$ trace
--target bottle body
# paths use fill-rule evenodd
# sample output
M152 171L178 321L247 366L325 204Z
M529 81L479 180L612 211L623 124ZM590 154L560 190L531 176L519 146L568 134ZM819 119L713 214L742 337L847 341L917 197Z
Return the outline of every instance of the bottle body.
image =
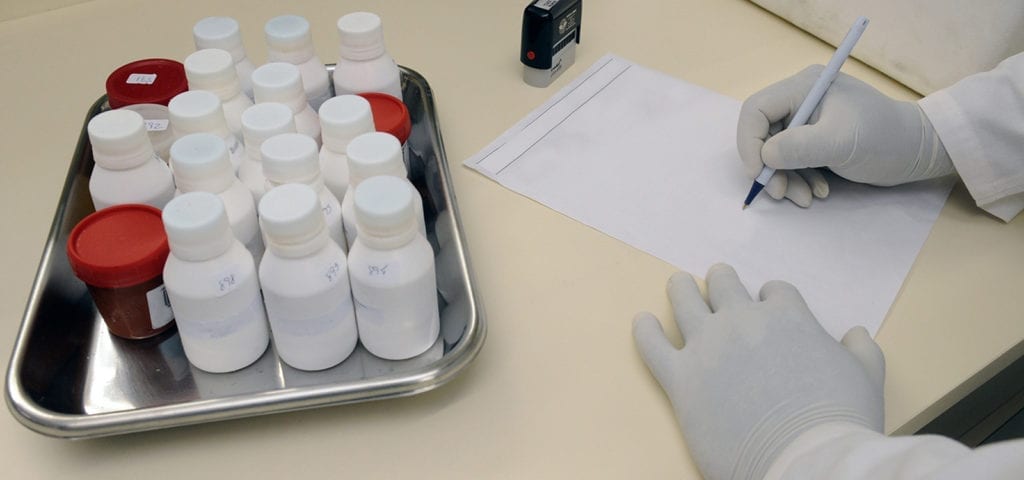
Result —
M251 77L253 72L256 68L253 62L244 55L235 62L235 67L238 77L239 84L244 95L251 99L254 99L254 91Z
M401 73L394 59L389 54L385 53L377 57L367 60L355 60L340 58L336 65L333 75L333 82L336 95L376 92L385 93L402 100L401 81Z
M179 259L172 251L164 268L164 283L175 314L183 347L189 361L198 368L215 373L230 372L246 367L261 357L269 342L269 332L253 258L240 242L234 240L226 252L209 260L192 262Z
M240 92L230 98L226 99L222 99L222 105L227 126L230 132L237 137L242 137L241 116L245 109L253 105L252 100L243 93Z
M150 205L161 209L174 197L174 183L172 174L167 164L154 154L152 158L133 168L121 170L114 170L95 165L89 181L89 190L96 210L119 204L138 203Z
M331 88L331 81L327 72L324 63L315 55L305 61L296 65L300 72L302 79L303 87L306 93L308 102L313 111L317 112L322 104L331 97L330 86Z
M318 197L321 204L321 208L324 214L329 237L333 241L341 248L343 252L347 252L348 248L342 215L342 209L339 200L325 187L321 185L317 190Z
M347 358L355 348L358 336L345 255L336 243L328 240L321 249L300 258L290 258L279 255L272 250L268 251L260 264L259 273L277 354L292 367L304 370L321 370L335 366Z
M357 239L349 254L349 271L359 333L362 343L372 355L391 360L411 358L427 351L436 340L439 332L439 317L433 254L431 247L423 236L416 234L410 242L394 249L376 249Z
M345 154L334 151L324 145L321 149L319 153L320 170L326 187L339 200L343 200L349 185L349 173L348 160Z
M246 158L242 161L237 173L238 178L249 191L253 199L257 204L266 190L266 179L264 175L261 160L260 161L258 150L255 156L251 153L247 153Z
M293 111L296 130L298 133L306 135L314 139L318 147L321 145L322 141L320 124L318 116L308 103L304 105L305 106L297 111Z

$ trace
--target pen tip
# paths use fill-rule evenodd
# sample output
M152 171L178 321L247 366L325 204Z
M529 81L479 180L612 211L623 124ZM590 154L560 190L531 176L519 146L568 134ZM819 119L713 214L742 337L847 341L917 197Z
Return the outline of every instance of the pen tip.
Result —
M749 205L750 204L743 204L741 211L742 210L746 210Z

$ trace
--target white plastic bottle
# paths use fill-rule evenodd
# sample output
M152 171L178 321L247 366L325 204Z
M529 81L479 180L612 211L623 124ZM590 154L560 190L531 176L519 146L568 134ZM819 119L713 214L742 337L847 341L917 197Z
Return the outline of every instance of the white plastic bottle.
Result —
M379 92L388 94L402 100L400 71L394 59L386 52L381 19L378 15L366 12L355 12L343 16L336 22L340 41L340 56L333 74L333 82L336 95L370 92Z
M266 190L266 179L263 173L262 160L260 147L265 140L273 136L284 133L296 133L294 118L291 109L283 104L272 102L253 105L242 114L242 126L246 157L238 171L238 177L249 190L257 204Z
M414 206L414 195L402 178L378 176L366 180L355 187L355 201L356 217L360 233L349 253L349 270L360 338L363 345L372 355L391 360L407 359L426 352L437 339L440 328L433 252L426 239L417 231Z
M349 142L359 135L376 131L369 102L362 97L355 95L342 95L330 99L322 105L319 111L323 142L319 155L321 171L327 188L339 199L343 199L349 184L348 162L346 153Z
M262 356L269 342L269 332L253 258L232 233L225 209L217 196L207 192L191 192L174 198L163 211L163 220L171 252L164 267L163 277L186 356L193 365L202 370L217 373L235 371L250 365Z
M268 138L261 146L263 169L267 182L266 187L268 191L272 188L289 183L298 183L307 185L317 193L325 220L329 237L339 245L343 250L347 251L339 200L325 187L319 167L316 144L307 136L296 133L287 133Z
M310 107L302 84L300 72L296 66L288 63L275 62L266 64L256 69L253 75L255 98L256 103L275 102L284 104L290 108L293 114L297 132L308 136L314 139L319 149L321 138L319 119L315 111Z
M141 115L131 110L113 110L101 113L90 120L87 126L95 164L89 183L89 190L96 211L117 204L133 203L144 203L162 209L173 197L175 188L171 172L166 163L155 153Z
M418 230L425 238L426 234L422 199L407 178L407 171L403 160L401 144L393 135L381 132L372 132L357 136L347 146L347 157L349 168L349 186L341 203L341 214L344 221L346 240L350 248L359 234L356 219L353 190L363 181L371 177L380 175L397 177L403 180L409 190L413 192L414 216Z
M311 35L309 22L303 17L295 15L282 15L271 19L265 25L264 29L268 50L268 61L289 63L297 66L301 74L302 82L309 104L314 111L319 111L320 106L331 97L330 84L330 79L324 64L315 52Z
M218 195L224 205L231 228L235 236L253 256L257 264L263 255L264 247L256 213L256 206L251 194L234 174L224 142L217 136L206 133L188 134L175 141L171 148L171 163L177 189L176 195L197 191L209 192Z
M193 38L197 50L212 48L221 49L230 52L242 91L249 97L253 99L253 89L251 79L255 66L247 56L242 40L238 23L234 18L219 16L214 16L201 19L193 26Z
M237 73L230 55L227 51L219 49L202 49L188 56L185 60L184 65L190 90L204 90L212 92L220 99L228 129L237 137L241 137L241 116L244 110L253 105L253 101L242 92Z
M171 127L177 140L191 133L211 133L222 139L229 153L229 157L233 168L233 173L237 171L245 157L245 150L243 145L235 135L228 129L220 99L212 92L201 90L195 90L182 93L174 97L168 105Z
M335 366L347 358L355 348L358 336L345 255L339 246L329 238L317 195L310 187L300 184L286 184L268 191L259 203L260 222L268 240L268 249L259 266L259 275L276 350L281 359L292 367L303 370L321 370Z

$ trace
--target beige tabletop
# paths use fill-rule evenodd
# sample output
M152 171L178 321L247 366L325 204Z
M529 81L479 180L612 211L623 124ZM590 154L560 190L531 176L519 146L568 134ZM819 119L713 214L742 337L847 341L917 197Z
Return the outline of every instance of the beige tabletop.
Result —
M152 57L183 58L193 50L190 26L204 15L226 15L238 18L250 56L259 64L266 58L261 28L266 19L287 12L310 19L317 51L326 63L337 55L335 19L353 10L371 10L383 16L388 50L402 64L421 72L433 89L473 267L488 321L488 338L476 362L450 383L430 392L408 398L266 416L79 442L51 439L29 431L8 414L0 415L0 439L6 478L76 476L95 478L179 477L186 471L202 476L393 478L427 477L490 478L697 478L668 402L634 349L630 329L633 313L649 309L671 325L664 285L673 267L504 188L460 164L606 53L611 53L739 99L810 64L828 61L832 48L753 4L738 0L587 1L576 65L546 90L524 85L518 55L523 2L488 0L383 1L311 0L302 2L69 0L22 1L0 6L0 57L3 116L0 120L2 232L0 291L0 351L11 351L86 109L102 94L106 74L130 60ZM1024 220L1006 225L980 212L961 185L954 190L877 337L887 356L886 431L911 433L1022 353L1024 298L1017 275L1024 262ZM896 98L913 99L917 95L857 61L843 68Z

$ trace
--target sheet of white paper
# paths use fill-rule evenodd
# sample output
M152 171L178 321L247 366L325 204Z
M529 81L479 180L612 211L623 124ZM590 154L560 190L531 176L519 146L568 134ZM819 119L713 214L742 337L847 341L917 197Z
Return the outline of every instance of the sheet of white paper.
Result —
M830 175L831 196L805 209L761 195L745 212L740 207L752 181L744 175L735 145L735 129L741 102L616 57L609 55L464 164L519 193L664 260L681 269L701 276L716 262L732 263L754 296L767 280L782 279L795 284L827 331L838 339L852 326L861 325L876 333L952 187L951 179L884 188L855 184Z

